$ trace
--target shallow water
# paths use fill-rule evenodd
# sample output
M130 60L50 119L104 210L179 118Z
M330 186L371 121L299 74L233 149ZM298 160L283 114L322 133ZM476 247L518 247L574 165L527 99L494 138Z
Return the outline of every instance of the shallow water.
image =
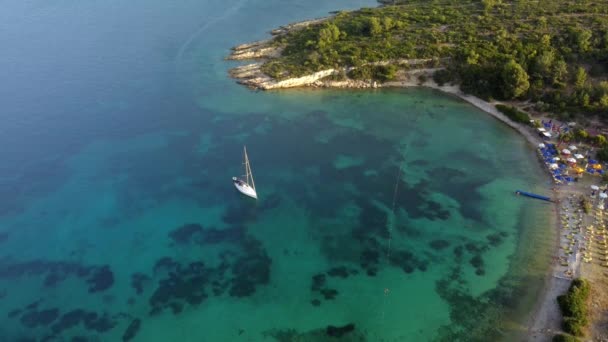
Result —
M550 187L531 150L514 132L464 102L427 90L338 91L298 90L261 93L244 89L226 77L226 70L236 63L222 61L231 45L264 38L268 29L293 21L322 16L331 10L375 5L369 1L185 1L175 5L159 1L106 2L96 3L26 1L12 4L0 19L0 32L8 33L8 47L1 52L11 67L1 71L13 82L0 84L0 98L3 102L0 158L0 329L7 340L52 338L56 339L160 341L323 341L486 340L521 332L521 322L540 288L552 239L545 229L551 206L512 196L517 188L548 193ZM229 178L242 172L242 145L247 145L260 200L256 202L239 196Z

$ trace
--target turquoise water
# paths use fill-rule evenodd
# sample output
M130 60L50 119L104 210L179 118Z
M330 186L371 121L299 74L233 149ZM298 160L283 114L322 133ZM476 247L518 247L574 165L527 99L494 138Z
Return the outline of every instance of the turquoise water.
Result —
M514 132L465 103L429 90L341 91L299 90L261 93L242 88L226 77L226 70L236 64L222 60L232 45L263 38L270 28L296 20L321 16L332 10L375 5L370 1L184 1L174 5L159 1L106 2L100 3L24 1L10 4L0 19L0 32L8 33L7 48L0 53L10 64L0 88L1 111L0 224L0 329L3 340L100 341L455 341L507 339L523 330L521 323L540 288L549 257L550 237L545 231L551 206L511 196L515 188L548 193L549 185L530 148ZM242 145L247 145L260 200L242 198L229 179L242 173Z

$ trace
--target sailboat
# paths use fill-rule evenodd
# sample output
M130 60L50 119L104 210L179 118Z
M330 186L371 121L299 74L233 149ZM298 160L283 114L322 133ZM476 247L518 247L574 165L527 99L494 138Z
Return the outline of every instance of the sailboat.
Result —
M247 196L257 199L257 193L255 189L255 186L247 153L245 145L244 147L244 154L245 176L245 181L241 178L233 177L232 179L235 186L240 192Z

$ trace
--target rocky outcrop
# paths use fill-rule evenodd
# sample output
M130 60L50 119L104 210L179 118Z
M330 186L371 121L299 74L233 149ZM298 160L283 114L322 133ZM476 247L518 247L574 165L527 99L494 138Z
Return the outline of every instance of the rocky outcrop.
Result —
M312 25L318 24L329 19L331 17L324 17L305 21L297 22L287 25L281 26L278 28L271 31L271 34L275 36L282 35L286 34L293 31L305 28Z
M232 53L226 58L229 60L246 60L253 59L272 58L279 57L281 53L282 48L272 45L272 40L266 40L262 41L259 41L247 44L243 44L232 48Z
M232 53L225 59L232 60L265 59L275 58L280 56L283 47L272 45L274 38L254 42L237 46L232 48ZM271 31L271 34L275 37L287 34L287 33L302 29L312 25L318 24L328 19L330 17L321 18L294 23L280 27Z
M312 74L301 77L291 78L283 80L276 80L264 74L261 70L262 63L255 63L234 68L230 70L230 75L238 80L238 83L254 88L265 90L309 86L314 85L322 79L328 76L335 74L337 71L334 69L323 70Z

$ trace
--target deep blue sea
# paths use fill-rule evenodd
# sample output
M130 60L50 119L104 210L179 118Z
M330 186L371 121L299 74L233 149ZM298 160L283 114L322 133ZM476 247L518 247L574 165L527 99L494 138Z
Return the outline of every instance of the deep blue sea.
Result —
M257 93L236 84L226 73L238 63L224 61L232 46L268 37L268 31L285 23L325 16L331 11L376 6L372 0L222 0L143 1L5 0L0 11L0 260L0 341L464 341L513 340L526 329L523 324L540 290L550 260L549 205L512 196L515 188L547 193L551 188L531 148L513 131L466 103L428 89L339 91L303 89ZM246 144L260 200L241 197L230 178L242 174L242 149Z

